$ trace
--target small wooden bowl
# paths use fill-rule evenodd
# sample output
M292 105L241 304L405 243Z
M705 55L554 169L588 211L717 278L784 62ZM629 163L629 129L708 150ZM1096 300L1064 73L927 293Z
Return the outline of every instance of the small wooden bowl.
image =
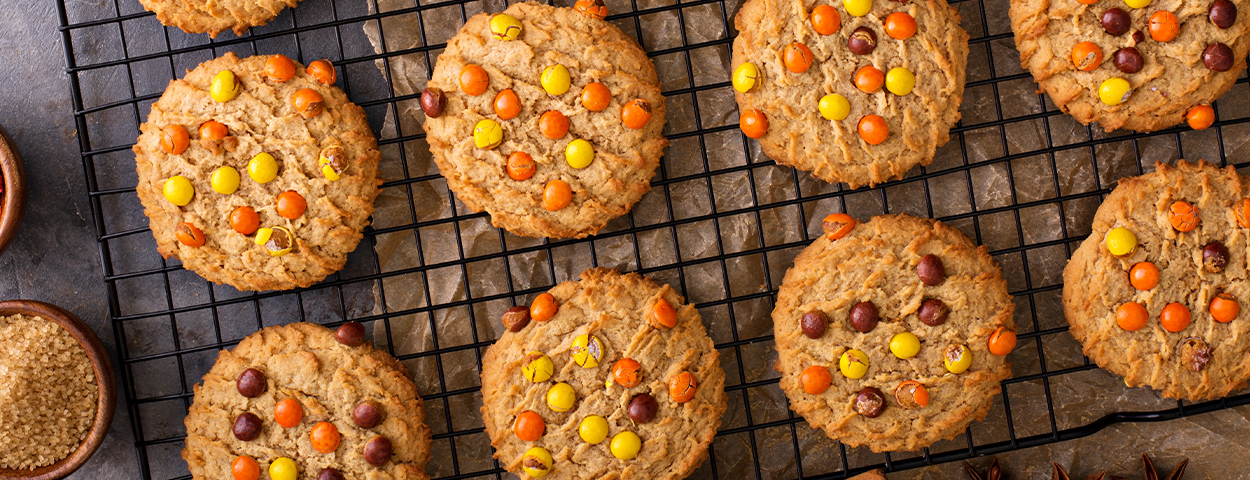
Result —
M21 314L40 317L55 322L65 329L80 343L92 364L98 388L97 414L89 432L81 444L65 458L53 464L33 470L15 470L0 468L0 479L45 480L55 480L64 478L80 468L96 451L106 437L113 419L116 397L114 374L108 353L92 329L73 314L63 309L43 302L27 300L0 301L0 317Z
M3 178L3 192L0 196L0 252L1 254L16 235L24 213L25 195L24 170L20 157L12 147L2 128L0 128L0 174Z

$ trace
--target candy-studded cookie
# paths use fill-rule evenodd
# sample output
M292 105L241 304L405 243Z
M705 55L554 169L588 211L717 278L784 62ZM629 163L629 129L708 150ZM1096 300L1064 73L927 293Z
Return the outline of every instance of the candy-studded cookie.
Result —
M423 404L405 367L394 358L366 343L364 326L351 321L334 332L317 324L301 323L266 328L244 339L235 349L221 351L214 366L194 388L195 396L185 421L187 436L183 454L194 480L290 480L303 479L334 480L377 478L400 480L427 480L424 468L429 458L431 435L424 422Z
M328 61L318 60L304 67L279 54L240 59L231 53L204 63L171 84L152 108L135 147L139 195L160 253L167 258L178 258L184 267L213 282L228 284L242 290L278 290L309 286L344 267L347 254L355 249L369 220L381 180L376 176L380 153L362 109L351 103L335 85L336 71Z
M1250 350L1250 325L1239 307L1250 295L1245 252L1250 224L1250 180L1230 167L1222 169L1208 163L1179 161L1175 167L1157 163L1155 172L1122 180L1096 212L1090 237L1076 250L1064 271L1063 307L1074 337L1082 343L1085 355L1102 367L1124 377L1128 387L1145 385L1161 391L1164 396L1194 401L1221 397L1245 385L1250 373L1246 352Z
M1056 105L1082 123L1098 122L1107 131L1123 128L1145 132L1167 128L1186 120L1195 130L1209 127L1215 120L1211 103L1229 89L1246 66L1246 58L1250 48L1250 19L1246 18L1250 4L1241 0L1022 0L1011 2L1010 15L1021 62Z
M296 6L299 0L139 0L145 9L155 13L159 21L164 25L176 27L188 33L207 33L214 38L223 31L232 30L237 35L243 35L250 27L261 26L267 23L280 13L283 8Z
M716 350L693 306L683 304L682 298L667 285L659 285L644 277L601 268L584 271L579 282L565 282L536 297L530 307L513 307L502 318L508 330L487 352L482 361L483 418L497 458L505 468L524 478L596 479L618 474L621 478L683 479L707 458L707 449L726 409L724 378Z
M949 129L959 120L968 51L967 34L960 26L958 13L943 0L892 1L888 0L806 0L792 3L779 0L751 0L742 7L734 22L740 33L734 43L732 83L739 108L741 130L759 141L764 153L777 162L810 172L815 177L831 182L844 182L855 188L900 178L913 166L931 164L937 147L947 142Z
M603 18L607 9L599 2L587 0L577 9L552 7L531 2L515 4L500 14L477 14L449 41L420 100L426 116L424 127L433 157L451 190L470 210L490 212L493 224L518 235L537 237L583 237L597 233L612 219L624 214L645 194L667 141L661 135L666 111L653 64L633 40Z
M874 451L916 450L958 435L975 419L985 418L1000 387L999 382L1012 374L1006 358L1016 344L1012 302L999 268L983 247L978 247L958 230L936 221L901 214L879 216L862 225L846 214L833 214L823 220L825 233L800 254L784 279L773 314L781 388L788 394L792 409L831 437L851 446L867 446Z

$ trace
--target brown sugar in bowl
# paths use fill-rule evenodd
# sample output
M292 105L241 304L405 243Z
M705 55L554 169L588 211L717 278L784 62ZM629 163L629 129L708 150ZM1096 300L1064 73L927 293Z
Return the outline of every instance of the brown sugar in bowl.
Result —
M32 300L12 300L0 302L0 317L20 314L39 317L56 323L70 333L83 348L92 366L96 379L98 391L96 416L87 435L79 446L66 457L52 464L32 470L16 470L0 468L0 479L53 480L64 478L78 469L95 453L108 433L113 418L116 396L112 366L107 352L94 332L75 315L54 305Z
M24 171L20 157L11 146L9 139L0 127L0 186L2 190L0 194L0 253L2 253L15 236L23 216L25 196Z

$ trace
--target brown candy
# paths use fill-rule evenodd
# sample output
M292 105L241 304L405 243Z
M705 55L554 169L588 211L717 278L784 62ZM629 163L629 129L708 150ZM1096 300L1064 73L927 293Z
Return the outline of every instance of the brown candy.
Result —
M1203 266L1204 270L1210 273L1221 273L1228 264L1229 256L1229 252L1227 248L1218 241L1211 241L1203 248L1202 253Z
M813 311L805 314L801 317L801 328L804 335L812 339L818 339L825 333L828 322L827 316L823 312L817 311Z
M1196 337L1190 337L1181 341L1178 347L1178 352L1183 366L1195 372L1201 372L1209 362L1213 354L1212 349L1202 340Z
M379 425L382 421L384 416L380 408L374 402L362 402L354 408L352 415L354 423L360 428L369 429Z
M921 322L930 326L938 326L943 324L947 319L950 310L940 299L927 299L921 305L918 315Z
M1140 30L1135 30L1133 34L1132 33L1132 38L1135 44L1139 44L1145 41L1145 33Z
M867 333L873 330L876 326L879 320L877 308L870 302L858 302L850 309L849 321L850 325L856 330L862 333Z
M517 332L525 328L530 323L530 315L529 308L524 306L515 306L508 309L502 317L502 322L506 329L511 332Z
M635 423L644 424L652 420L655 416L658 410L658 403L650 394L642 393L633 397L628 405L627 412L629 416Z
M237 416L232 428L233 435L238 439L242 441L250 441L259 437L262 429L262 420L256 415L249 412L244 412Z
M1222 43L1217 42L1209 45L1203 52L1202 59L1204 64L1212 71L1221 72L1227 71L1232 68L1234 62L1233 53L1230 47Z
M1115 7L1104 12L1100 19L1102 26L1107 33L1114 36L1118 36L1128 32L1131 25L1131 18L1127 12L1117 7Z
M877 38L875 32L871 29L867 27L859 27L852 32L848 39L848 47L852 53L859 55L866 55L870 54L874 51L877 44Z
M924 285L932 286L940 285L945 279L944 266L940 258L933 254L927 254L921 259L916 268L916 273Z
M340 343L351 347L355 347L363 344L365 336L365 328L360 322L351 321L344 324L337 329L335 335L336 340Z
M1237 15L1237 6L1228 0L1217 0L1211 4L1209 11L1209 19L1214 25L1221 29L1227 29L1234 25Z
M1144 58L1138 50L1134 47L1125 47L1115 52L1113 59L1114 65L1121 71L1125 73L1137 73L1144 67Z
M393 447L391 441L385 437L378 435L369 440L364 448L364 457L367 462L374 466L381 466L389 462L393 453Z
M880 390L874 387L866 387L857 394L855 402L855 410L862 415L869 418L874 418L880 415L884 410L886 405L885 400Z
M441 90L437 88L425 88L422 92L420 99L420 105L425 115L429 118L437 118L441 116L445 108L446 102L445 96Z
M337 470L332 468L325 468L320 471L317 477L317 480L345 480L344 475Z
M249 398L253 398L265 392L267 387L265 374L253 368L248 368L239 375L236 385L238 392L245 397Z

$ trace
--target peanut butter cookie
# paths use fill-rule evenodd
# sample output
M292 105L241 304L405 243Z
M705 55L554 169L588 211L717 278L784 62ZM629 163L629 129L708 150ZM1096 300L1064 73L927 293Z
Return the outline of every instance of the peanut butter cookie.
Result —
M145 9L155 13L159 21L164 25L176 27L188 33L208 33L211 38L215 38L221 31L232 30L237 35L243 35L251 27L264 25L280 13L283 8L288 7L294 8L300 0L139 0Z

